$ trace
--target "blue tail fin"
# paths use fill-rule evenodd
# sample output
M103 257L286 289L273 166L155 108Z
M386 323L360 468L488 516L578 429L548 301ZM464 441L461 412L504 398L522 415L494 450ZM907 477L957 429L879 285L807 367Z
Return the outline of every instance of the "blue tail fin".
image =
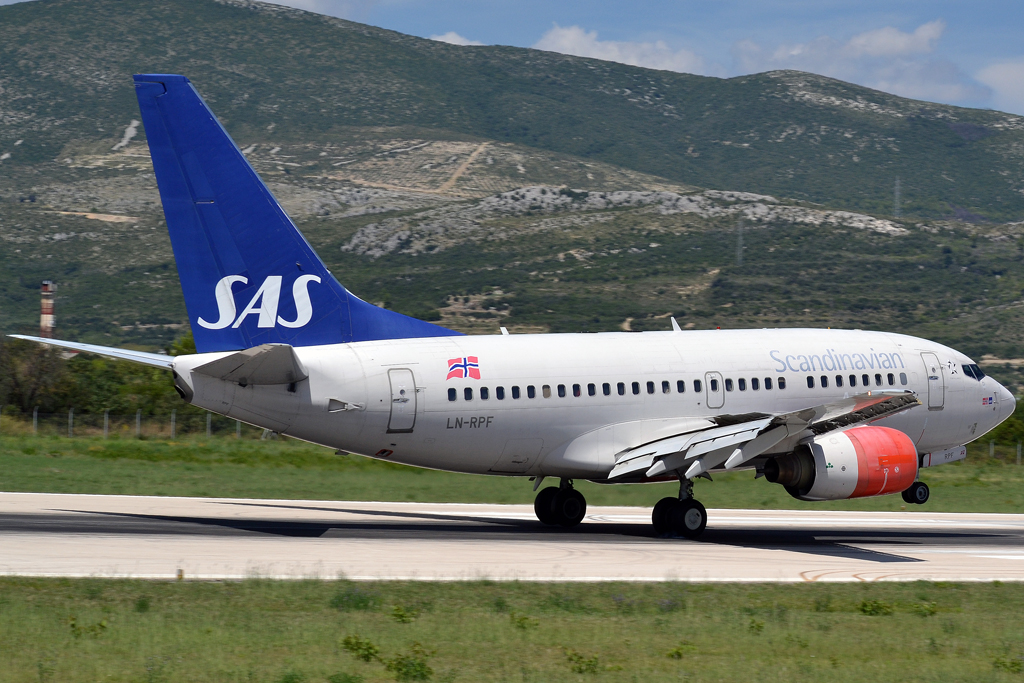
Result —
M400 338L451 336L457 332L371 305L352 295L334 278L283 210L186 77L182 75L134 75L135 86L196 346L200 352L244 349L264 343L283 343L300 346Z

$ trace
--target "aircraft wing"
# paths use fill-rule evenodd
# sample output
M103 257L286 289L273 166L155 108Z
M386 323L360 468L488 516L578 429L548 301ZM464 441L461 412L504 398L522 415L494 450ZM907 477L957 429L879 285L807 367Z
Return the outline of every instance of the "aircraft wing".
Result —
M715 419L719 426L672 436L629 448L617 454L615 464L608 479L632 480L655 477L676 472L688 479L705 475L712 469L723 465L725 469L733 469L789 440L795 445L800 440L863 424L887 417L921 404L915 393L908 392L870 392L849 397L835 402L777 415L760 415L720 416Z
M89 344L72 342L31 336L14 334L9 337L16 338L83 352L87 352L123 360L127 360L143 364L166 369L172 369L174 358L167 355L124 349L120 349Z

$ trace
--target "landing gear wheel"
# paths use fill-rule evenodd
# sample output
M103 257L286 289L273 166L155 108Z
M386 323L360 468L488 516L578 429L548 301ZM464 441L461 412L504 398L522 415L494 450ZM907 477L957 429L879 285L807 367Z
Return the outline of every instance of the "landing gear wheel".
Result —
M576 526L582 521L586 513L586 501L584 496L572 487L558 490L553 500L552 509L556 517L556 523L567 528Z
M652 521L656 534L660 536L672 531L671 514L672 510L681 503L678 498L671 497L667 497L662 499L654 506L652 514Z
M559 488L553 486L542 489L535 499L534 507L537 519L546 525L555 525L560 522L554 511L553 503L555 498L559 492Z
M909 504L916 504L920 505L926 503L930 496L930 488L923 482L918 481L913 483L909 488L902 493L902 497L905 502Z
M677 506L672 509L669 516L672 530L678 534L691 539L700 536L705 530L707 523L707 512L705 507L695 499L680 500Z

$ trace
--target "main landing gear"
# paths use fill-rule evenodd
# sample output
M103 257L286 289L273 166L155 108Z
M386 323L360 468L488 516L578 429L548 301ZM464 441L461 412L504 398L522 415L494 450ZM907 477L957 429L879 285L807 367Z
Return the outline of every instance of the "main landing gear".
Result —
M667 497L660 500L653 509L652 520L655 530L658 535L673 533L689 538L695 538L701 535L707 526L707 512L705 507L693 498L692 488L693 484L692 480L683 479L680 483L680 493L678 498Z
M928 486L924 482L916 481L909 488L902 492L902 497L905 502L909 504L923 504L927 502L930 496L930 491Z
M572 479L562 479L558 488L553 486L542 489L535 499L534 507L537 518L544 524L554 526L559 525L567 528L577 526L583 519L586 512L586 501L584 496L578 491L573 488Z

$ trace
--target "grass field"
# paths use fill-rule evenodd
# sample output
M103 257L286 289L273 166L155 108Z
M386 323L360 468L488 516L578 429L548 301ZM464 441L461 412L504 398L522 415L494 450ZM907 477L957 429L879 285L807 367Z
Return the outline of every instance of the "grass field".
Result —
M478 476L423 470L357 456L337 456L331 450L287 439L265 441L225 437L184 439L178 441L154 440L0 436L0 490L75 493L304 499L506 503L532 503L532 485L524 478ZM932 487L932 498L923 510L957 512L1021 512L1024 508L1024 467L1017 467L1012 449L996 447L995 457L989 458L987 443L970 445L968 461L924 470L921 478ZM715 482L697 481L696 496L710 508L898 510L905 504L899 496L811 504L793 499L780 487L754 478L751 472L714 475ZM591 505L653 505L659 498L677 492L674 484L611 486L577 482Z
M1018 617L1024 606L1024 586L992 584L832 584L772 585L399 583L301 582L173 583L133 581L2 579L0 583L0 682L243 681L278 683L347 683L394 680L473 681L920 681L1007 681L1021 678L1024 626Z

